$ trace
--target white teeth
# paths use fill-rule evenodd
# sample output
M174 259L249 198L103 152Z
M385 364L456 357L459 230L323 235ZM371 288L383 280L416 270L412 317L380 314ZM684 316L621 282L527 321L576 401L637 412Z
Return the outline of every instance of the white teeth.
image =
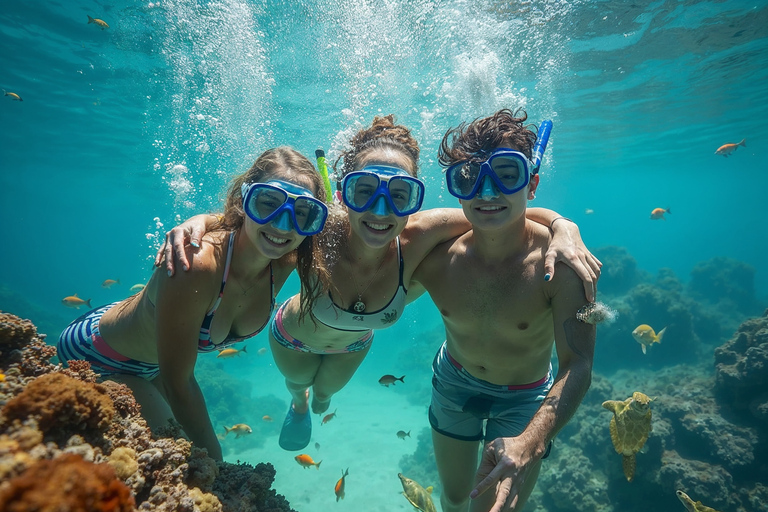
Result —
M391 225L389 224L384 224L372 223L366 222L365 224L372 229L381 231L389 229Z
M480 207L479 210L484 211L494 211L503 209L503 207L499 206L482 206L484 207Z
M264 235L267 239L276 244L285 244L288 240L289 239L282 238L278 238L271 235L265 233Z

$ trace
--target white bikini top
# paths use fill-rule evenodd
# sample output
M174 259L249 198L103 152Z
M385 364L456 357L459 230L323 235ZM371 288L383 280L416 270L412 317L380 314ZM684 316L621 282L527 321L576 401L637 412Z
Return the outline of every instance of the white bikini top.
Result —
M348 331L363 331L386 328L394 324L401 316L405 308L407 291L403 282L403 274L404 264L402 256L399 237L396 238L399 263L399 285L394 296L387 305L378 311L369 313L359 313L342 309L334 303L330 293L321 295L316 301L312 313L318 321L334 329Z

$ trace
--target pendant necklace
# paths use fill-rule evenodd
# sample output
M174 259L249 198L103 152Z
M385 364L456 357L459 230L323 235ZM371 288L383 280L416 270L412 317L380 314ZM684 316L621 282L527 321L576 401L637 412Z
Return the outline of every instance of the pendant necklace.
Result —
M366 310L366 305L362 299L362 294L364 294L370 286L373 281L376 277L383 266L384 260L385 262L388 251L384 256L377 270L371 279L363 290L357 294L359 300L353 304L353 310L358 313L362 313ZM354 273L351 263L348 260L348 263L356 290L360 289L359 288Z

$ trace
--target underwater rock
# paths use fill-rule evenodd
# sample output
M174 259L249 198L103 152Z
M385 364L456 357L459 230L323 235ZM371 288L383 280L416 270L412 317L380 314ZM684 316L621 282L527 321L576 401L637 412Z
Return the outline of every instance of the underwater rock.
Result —
M730 340L715 350L716 385L715 389L718 402L721 406L746 421L758 421L764 426L768 425L768 309L762 316L745 321Z
M270 464L260 464L255 468L245 464L217 463L185 439L155 436L148 428L128 387L108 381L102 384L93 383L95 375L85 364L66 369L48 362L55 354L55 347L48 346L30 323L12 315L3 314L0 318L0 372L5 376L0 385L0 510L19 511L37 510L106 511L134 510L171 512L292 511L288 502L271 488L275 473Z
M593 253L603 264L602 270L598 285L599 292L611 295L615 295L624 294L637 284L643 281L648 281L650 277L647 273L637 268L637 263L635 259L625 247L611 246L594 249Z
M716 257L709 260L696 264L691 272L691 278L687 288L689 295L697 299L745 314L753 314L759 311L759 305L756 299L754 283L755 269L746 263L725 257Z
M685 489L688 494L696 496L701 501L711 507L722 510L736 510L740 503L732 498L736 495L730 491L734 488L732 475L721 466L708 464L700 461L683 459L675 450L665 451L662 460L662 466L658 476L658 482L664 493L674 497L676 489Z
M609 512L622 509L616 509L611 502L608 492L608 481L602 473L596 472L592 461L580 450L560 443L554 460L546 460L542 463L547 469L540 477L537 483L537 487L543 495L541 500L546 510L555 511L569 511L590 512L594 511Z

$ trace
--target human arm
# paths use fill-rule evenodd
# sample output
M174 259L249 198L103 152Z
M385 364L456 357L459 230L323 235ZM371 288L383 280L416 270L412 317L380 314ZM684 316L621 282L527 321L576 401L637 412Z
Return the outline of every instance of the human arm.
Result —
M525 429L519 436L496 439L486 445L476 477L476 488L469 494L472 499L493 488L496 494L495 503L489 512L499 512L516 506L522 484L544 454L549 443L573 416L590 385L595 341L595 326L580 322L576 319L575 312L587 302L575 271L564 266L560 270L562 278L550 288L555 340L559 366L553 385L537 411Z
M186 246L188 240L191 247L190 252L194 255L199 249L203 235L211 229L219 219L219 216L208 214L200 214L192 217L180 225L175 227L166 233L164 244L158 249L155 260L155 266L159 268L164 260L169 277L175 274L174 255L185 271L189 270L189 261L187 257Z
M602 263L588 250L583 242L577 224L551 210L543 208L527 208L526 213L526 218L548 227L552 233L552 238L545 256L545 280L549 281L555 277L555 265L559 260L574 269L582 281L587 298L590 302L596 299L596 284L600 275Z
M218 289L218 277L212 255L213 249L209 246L193 257L191 271L175 279L160 273L155 306L157 347L161 381L169 404L176 420L180 423L190 440L197 446L207 449L209 456L217 460L222 460L222 452L208 414L204 398L194 375L200 327L200 323L211 303L211 297L215 297Z

